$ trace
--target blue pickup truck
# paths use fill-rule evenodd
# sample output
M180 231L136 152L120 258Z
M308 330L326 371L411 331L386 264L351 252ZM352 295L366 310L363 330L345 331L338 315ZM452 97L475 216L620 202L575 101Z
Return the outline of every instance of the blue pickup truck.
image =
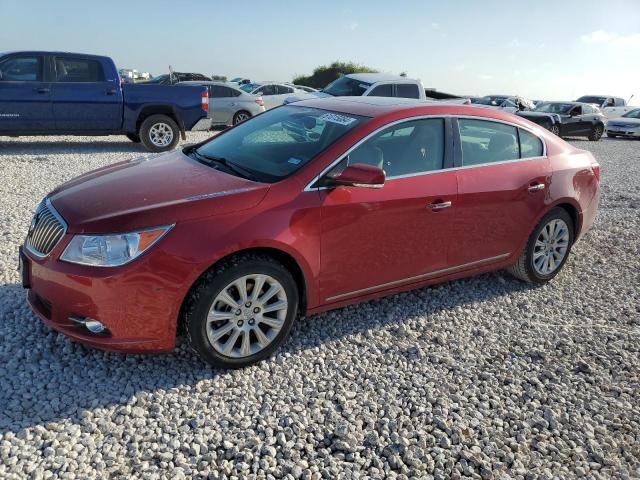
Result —
M142 142L148 150L156 152L171 150L177 145L180 137L185 138L185 131L205 126L208 107L208 89L202 85L177 88L174 86L123 84L112 59L103 56L58 52L24 51L0 54L0 136L41 135L101 135L124 134L134 142Z

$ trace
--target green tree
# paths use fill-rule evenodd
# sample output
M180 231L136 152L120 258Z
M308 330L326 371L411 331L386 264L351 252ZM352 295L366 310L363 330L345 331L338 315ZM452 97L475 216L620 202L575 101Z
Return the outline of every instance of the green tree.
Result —
M297 76L292 80L294 84L309 86L315 88L323 88L341 76L353 73L377 73L377 70L352 62L345 62L335 61L329 65L325 65L315 68L312 74L308 76L301 75Z

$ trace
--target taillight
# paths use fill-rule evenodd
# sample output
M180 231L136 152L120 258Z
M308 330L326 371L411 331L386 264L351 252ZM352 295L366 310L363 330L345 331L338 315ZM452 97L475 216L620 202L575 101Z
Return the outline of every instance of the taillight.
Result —
M205 91L201 93L201 108L206 111L208 111L209 107L209 95L208 91Z
M262 98L263 97L259 97L254 101L260 106L264 106L264 102Z
M592 163L591 166L593 172L598 181L600 181L600 165L597 163Z

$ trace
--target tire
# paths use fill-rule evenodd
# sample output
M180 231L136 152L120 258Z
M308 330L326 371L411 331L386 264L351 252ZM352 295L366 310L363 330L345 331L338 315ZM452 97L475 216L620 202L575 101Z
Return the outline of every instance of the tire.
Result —
M234 256L208 271L190 292L184 310L183 324L188 343L201 358L212 366L227 368L242 368L271 356L286 338L298 314L299 297L298 288L292 275L284 266L269 256L253 254ZM220 320L210 320L215 308ZM245 296L235 285L239 283L244 286ZM260 289L254 298L254 289L262 282ZM266 298L270 292L275 291L279 287L279 291ZM274 311L258 313L261 309Z
M179 141L180 129L174 120L166 115L156 114L148 117L142 122L139 133L141 141L148 151L155 152L162 152L171 150L175 148Z
M560 128L558 124L553 124L549 129L550 132L559 137L561 137L560 132Z
M129 133L127 135L126 133L127 138L134 143L140 143L141 141L139 134Z
M239 111L234 114L232 122L234 126L235 125L248 119L251 118L251 114L249 112L245 111Z
M592 127L592 129L588 137L589 141L599 141L604 133L604 129L603 125L599 124L597 124Z
M526 246L515 264L506 269L515 277L529 283L542 284L549 282L560 272L570 254L574 239L574 225L570 215L564 209L557 207L549 211L536 226L529 238ZM565 230L560 237L564 240L556 242L557 248L551 248L548 254L544 252L543 248L538 242L545 243L543 230L552 225L556 225ZM545 271L547 265L544 258L551 255L554 261L560 260L551 271ZM562 251L564 252L560 258L555 255ZM553 230L545 230L548 234L550 231L553 235ZM534 254L538 258L534 264ZM542 250L543 254L539 255Z

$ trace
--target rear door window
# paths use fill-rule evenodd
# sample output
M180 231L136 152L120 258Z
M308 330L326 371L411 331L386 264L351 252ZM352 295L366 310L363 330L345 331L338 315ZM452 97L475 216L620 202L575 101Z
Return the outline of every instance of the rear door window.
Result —
M13 56L0 62L0 81L11 81L34 82L43 81L43 61L41 56Z
M376 86L372 89L368 96L387 97L392 97L393 95L393 88L392 84L384 84Z
M518 129L519 134L521 158L526 158L541 157L543 154L543 145L541 140L535 135L523 129Z
M516 127L509 125L491 121L469 119L458 119L459 125L461 146L464 166L476 165L511 160L519 159L518 133Z
M234 96L233 94L233 90L227 87L219 85L213 85L212 90L212 94L214 98L226 98Z
M414 84L397 84L396 87L397 97L408 98L412 98L416 99L420 98L419 91L419 87Z
M102 65L97 60L78 58L55 57L55 62L56 82L76 82L83 83L100 82L104 81L104 75Z

